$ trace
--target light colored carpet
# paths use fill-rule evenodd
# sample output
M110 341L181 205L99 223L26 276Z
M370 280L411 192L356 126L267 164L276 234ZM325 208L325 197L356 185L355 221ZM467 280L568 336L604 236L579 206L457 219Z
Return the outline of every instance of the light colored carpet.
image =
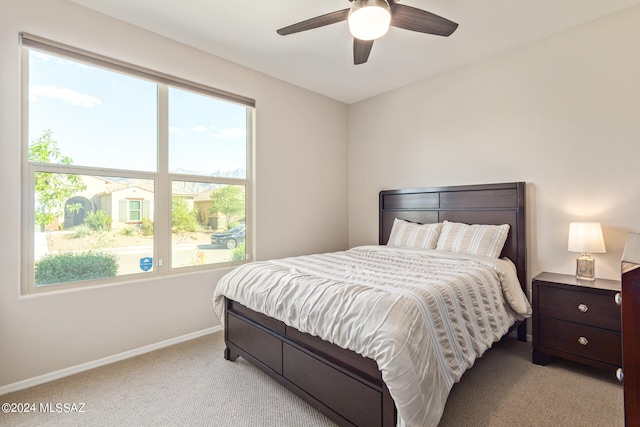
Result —
M333 423L266 375L240 358L234 363L223 360L224 339L222 331L211 335L28 389L0 396L0 403L36 403L36 413L0 413L0 426L46 426L57 427L80 426L213 426L244 427L255 426L336 427ZM483 426L623 426L623 389L608 373L554 359L547 367L533 365L530 360L531 346L508 337L486 353L452 390L440 427ZM84 403L84 413L64 413L40 412L40 406L48 403L54 408L56 403Z
M531 361L531 343L523 343L508 337L485 353L452 389L440 427L489 426L497 427L516 426L616 427L624 425L623 388L611 372L604 371L555 358L546 366L534 365Z

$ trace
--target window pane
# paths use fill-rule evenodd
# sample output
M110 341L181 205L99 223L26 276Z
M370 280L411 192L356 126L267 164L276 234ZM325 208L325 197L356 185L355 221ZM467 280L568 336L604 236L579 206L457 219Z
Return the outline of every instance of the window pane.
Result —
M169 172L175 173L221 177L246 178L247 158L247 107L242 106L202 95L169 87Z
M34 176L35 186L34 281L37 286L140 273L153 270L153 215L154 181L148 180L41 172L36 172ZM139 218L131 222L131 213ZM132 205L138 209L131 211Z
M129 203L129 221L139 221L142 219L141 208L141 201L139 200L130 200Z
M193 182L173 181L172 213L172 268L237 261L246 259L245 234L246 191L244 185L224 185Z
M153 83L82 63L35 51L29 50L29 97L28 140L32 146L46 134L59 143L60 152L76 165L146 171L157 171L157 86ZM54 163L64 163L55 158L37 157L31 161Z

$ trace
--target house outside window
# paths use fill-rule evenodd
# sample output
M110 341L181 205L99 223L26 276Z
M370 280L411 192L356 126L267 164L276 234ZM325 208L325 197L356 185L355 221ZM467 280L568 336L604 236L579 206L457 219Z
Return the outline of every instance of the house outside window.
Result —
M169 76L29 35L22 34L24 190L23 259L24 293L129 280L135 276L164 275L236 264L250 259L250 238L232 249L214 245L212 235L242 224L250 237L251 158L254 100Z

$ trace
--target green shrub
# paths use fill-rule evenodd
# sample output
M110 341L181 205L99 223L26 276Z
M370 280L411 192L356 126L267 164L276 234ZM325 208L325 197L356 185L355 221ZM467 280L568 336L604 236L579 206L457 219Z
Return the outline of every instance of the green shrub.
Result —
M197 219L197 209L190 209L188 203L183 199L175 196L172 200L172 232L192 232L197 231L198 226Z
M241 261L246 259L246 252L245 245L244 243L237 246L237 247L232 250L232 257L233 261Z
M144 218L146 219L142 219L142 222L139 230L142 235L145 236L149 236L154 234L154 223L152 220L148 219Z
M86 225L90 227L92 230L101 231L105 231L110 229L111 227L112 220L107 214L104 210L97 210L96 212L92 212L88 213L84 220Z
M100 252L89 251L80 253L70 253L48 254L35 263L35 285L42 285L110 277L117 276L118 266L117 256Z
M87 236L91 234L93 232L92 231L88 226L83 224L84 225L80 225L73 228L73 232L69 236L69 238L82 238Z
M126 236L131 236L137 234L138 234L138 229L134 227L128 226L123 228L122 227L121 233Z

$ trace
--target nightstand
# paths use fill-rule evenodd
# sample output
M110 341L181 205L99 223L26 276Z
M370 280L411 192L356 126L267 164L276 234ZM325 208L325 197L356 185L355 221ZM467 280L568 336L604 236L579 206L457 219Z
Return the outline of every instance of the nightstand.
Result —
M598 279L594 281L582 281L571 275L548 273L544 272L532 279L532 296L533 312L532 321L533 347L532 360L534 364L544 365L548 363L552 356L558 357L608 370L615 371L622 366L621 316L620 303L621 282L612 280Z

